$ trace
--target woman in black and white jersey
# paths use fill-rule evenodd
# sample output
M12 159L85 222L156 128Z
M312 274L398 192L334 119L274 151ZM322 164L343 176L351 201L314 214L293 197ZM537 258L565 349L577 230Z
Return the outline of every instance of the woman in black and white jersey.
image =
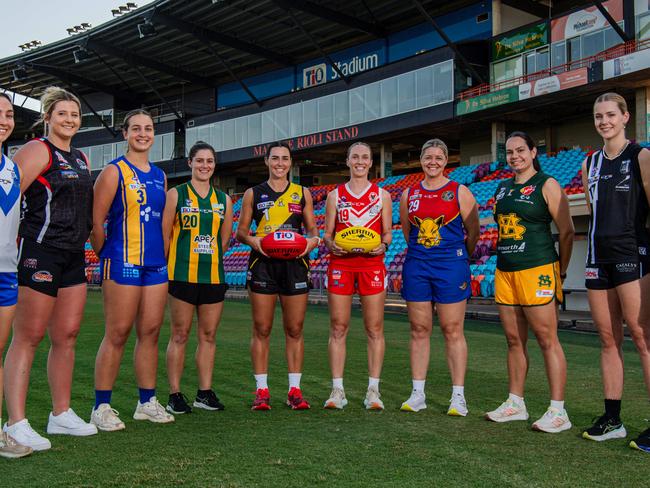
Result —
M648 256L650 237L645 226L648 215L650 191L650 151L630 142L625 136L625 127L630 117L624 98L614 93L606 93L596 99L593 111L596 130L603 139L603 148L589 155L582 165L582 179L590 212L587 259L585 274L589 302L593 317L601 339L601 369L603 378L605 413L589 428L582 433L584 438L599 441L617 438L624 438L627 434L620 417L621 400L623 391L623 364L622 349L624 320L640 355L646 385L650 396L650 309L647 302L650 295L650 263ZM646 429L636 440L630 442L631 446L650 453L650 429Z

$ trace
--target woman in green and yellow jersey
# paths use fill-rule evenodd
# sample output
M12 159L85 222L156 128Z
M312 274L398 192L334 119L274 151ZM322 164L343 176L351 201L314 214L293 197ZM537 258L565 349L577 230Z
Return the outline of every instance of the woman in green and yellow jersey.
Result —
M175 414L190 413L191 409L185 396L181 393L180 382L184 366L185 350L195 309L198 317L198 342L196 360L199 379L199 386L193 407L209 410L221 410L225 408L212 390L212 380L215 351L215 335L221 317L226 289L223 255L228 246L232 230L232 202L226 194L213 187L211 179L215 170L216 158L214 149L208 143L198 142L190 149L189 164L192 173L191 180L168 191L163 218L163 230L168 258L169 285L172 331L166 354L170 393L167 410Z
M562 281L565 277L571 255L574 231L567 198L556 180L542 172L537 157L537 150L531 137L522 132L514 132L506 140L507 163L515 173L514 177L501 183L496 191L494 212L499 231L497 250L497 267L495 279L495 296L508 345L509 398L496 410L487 413L487 419L497 422L529 419L523 398L525 380L528 368L527 338L529 326L535 335L544 357L551 395L550 405L545 414L532 425L533 429L556 434L572 427L564 406L564 392L566 380L566 361L557 333L557 303L562 301ZM551 229L552 221L559 231L559 256L556 251Z

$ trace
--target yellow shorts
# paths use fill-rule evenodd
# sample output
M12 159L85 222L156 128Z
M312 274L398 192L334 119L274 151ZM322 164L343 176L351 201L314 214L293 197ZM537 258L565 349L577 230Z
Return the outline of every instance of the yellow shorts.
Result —
M495 300L497 304L515 306L535 306L546 305L554 299L561 304L563 300L562 284L560 277L559 261L556 262L518 271L508 272L497 269L495 275Z

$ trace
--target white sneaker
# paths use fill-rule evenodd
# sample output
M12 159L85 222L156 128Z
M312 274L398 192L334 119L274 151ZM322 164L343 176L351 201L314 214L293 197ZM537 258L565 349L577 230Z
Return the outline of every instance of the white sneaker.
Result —
M402 404L400 408L401 411L416 412L427 408L425 401L426 398L424 392L418 391L413 390L410 397L404 402Z
M97 434L97 430L96 426L90 423L87 423L77 416L75 412L70 407L68 410L56 416L55 417L51 411L49 418L47 429L47 434L62 434L74 436L88 436Z
M499 423L520 420L528 420L529 416L524 403L517 403L509 398L505 402L500 405L496 410L486 413L486 419Z
M3 427L3 431L13 438L18 444L31 448L35 451L41 451L51 449L51 442L37 433L30 425L27 419L24 419L10 426L5 423Z
M119 419L119 412L111 407L107 402L99 405L96 409L94 407L91 413L90 423L94 424L100 431L116 431L125 429L125 424Z
M457 416L464 417L468 415L468 410L465 399L463 395L456 394L451 397L450 401L450 405L447 412L447 415L452 416Z
M167 423L174 422L174 416L166 412L165 408L160 404L155 396L143 404L138 401L137 407L133 416L134 420L148 420L155 423Z
M543 416L532 424L532 428L535 430L551 433L558 433L570 429L572 426L567 413L565 409L560 410L553 407L549 407Z
M20 458L28 455L33 452L32 448L19 444L9 435L5 432L0 432L0 457L9 458L9 459Z
M348 403L347 398L346 400L344 389L336 387L332 389L330 396L326 401L323 408L330 409L343 409Z
M381 395L376 387L369 387L366 396L364 400L364 405L367 410L384 410L384 405L380 397Z

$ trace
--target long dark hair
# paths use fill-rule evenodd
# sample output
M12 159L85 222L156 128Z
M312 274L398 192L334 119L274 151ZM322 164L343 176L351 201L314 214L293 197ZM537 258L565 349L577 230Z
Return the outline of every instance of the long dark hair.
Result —
M291 148L290 148L289 144L283 141L278 141L271 143L267 148L266 154L265 156L265 160L268 160L268 157L270 153L273 148L285 148L288 150L290 158L292 158Z
M6 93L4 92L0 92L0 97L5 98L9 103L13 105L13 101L11 97Z
M515 131L510 133L506 139L506 144L509 139L516 137L522 138L525 142L529 150L537 149L536 145L532 138L525 132L521 131ZM533 167L537 172L541 171L541 166L538 159L537 154L533 159Z
M197 153L201 150L208 150L212 152L215 163L215 169L211 178L210 181L211 186L216 189L217 187L217 180L216 169L217 157L216 152L212 145L206 142L202 141L198 141L190 148L188 157L189 161L193 160Z

